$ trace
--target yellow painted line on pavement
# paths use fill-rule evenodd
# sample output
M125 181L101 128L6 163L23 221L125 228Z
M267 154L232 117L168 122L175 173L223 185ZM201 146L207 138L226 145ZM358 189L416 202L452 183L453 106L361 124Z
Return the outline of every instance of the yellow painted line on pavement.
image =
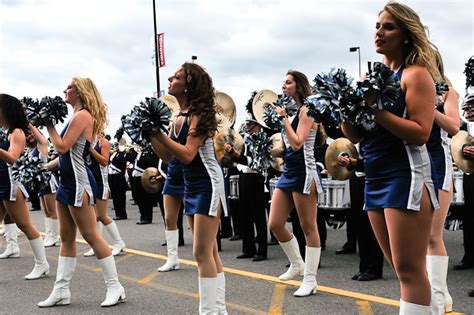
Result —
M371 307L368 301L359 300L355 302L357 303L359 315L373 315Z
M160 273L156 271L151 273L144 278L138 281L139 284L147 284L153 281L159 274Z
M318 285L318 292L323 292L346 297L353 298L357 300L363 300L392 306L399 307L399 301L387 298L340 289ZM282 281L277 277L233 268L224 267L224 272L247 277L254 279L261 280L283 284L290 285L297 287L301 286L302 282L294 280ZM127 248L126 252L141 256L157 259L166 260L166 256L143 251ZM198 267L195 261L183 259L179 259L180 264ZM86 244L85 240L77 239L76 241L80 243Z
M273 292L269 310L268 314L271 315L281 315L283 311L283 307L286 289L287 285L281 284L276 284Z

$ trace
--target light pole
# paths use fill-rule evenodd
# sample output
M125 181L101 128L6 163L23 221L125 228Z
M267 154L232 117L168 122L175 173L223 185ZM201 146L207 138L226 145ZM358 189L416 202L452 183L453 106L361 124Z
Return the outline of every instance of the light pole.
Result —
M155 55L155 61L156 75L157 93L157 97L161 96L160 95L160 78L159 73L160 57L158 47L157 27L156 16L156 11L155 0L153 0L153 10L154 30L154 35Z
M361 76L361 62L360 51L360 47L358 46L356 47L350 47L349 51L352 52L353 52L357 51L358 53L359 70L359 79Z
M195 60L197 60L197 56L193 56L195 55L191 56L192 61L194 64Z

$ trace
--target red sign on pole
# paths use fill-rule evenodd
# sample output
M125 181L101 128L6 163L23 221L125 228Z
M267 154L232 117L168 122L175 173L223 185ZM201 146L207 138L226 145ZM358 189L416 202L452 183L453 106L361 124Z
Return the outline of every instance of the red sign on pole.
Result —
M164 33L160 33L157 35L158 47L158 53L159 63L159 67L163 67L166 65L165 62L164 43Z

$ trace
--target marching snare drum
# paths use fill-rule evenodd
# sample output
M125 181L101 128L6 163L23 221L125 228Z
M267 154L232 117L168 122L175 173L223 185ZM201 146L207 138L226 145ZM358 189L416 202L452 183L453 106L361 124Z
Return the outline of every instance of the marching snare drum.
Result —
M279 179L279 177L274 177L269 180L270 194L270 201L268 202L272 202L271 201L273 194L274 191L277 183Z
M350 208L350 200L348 180L342 181L324 178L322 179L323 193L318 195L319 201L318 199L319 208L323 209L336 210L345 210Z
M346 212L350 207L349 180L342 181L325 178L322 179L323 193L318 195L318 208L326 213L325 220L328 225L334 229L339 229L346 223Z
M453 185L454 189L453 196L451 203L451 205L464 205L464 201L463 180L463 172L459 171L454 171L453 174Z
M229 199L239 199L239 175L233 175L229 177Z

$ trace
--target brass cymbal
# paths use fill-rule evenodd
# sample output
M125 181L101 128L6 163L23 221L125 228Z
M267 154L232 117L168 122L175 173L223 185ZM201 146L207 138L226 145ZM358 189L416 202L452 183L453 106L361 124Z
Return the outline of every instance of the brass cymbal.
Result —
M234 130L229 128L229 129L218 132L214 137L214 144L216 156L218 161L221 166L226 167L232 167L234 162L234 158L232 153L229 153L224 150L224 144L227 143L234 147L237 152L242 153L244 145L244 142L242 137L238 132Z
M231 126L235 123L236 117L236 108L235 103L231 97L227 94L219 91L215 93L216 95L216 102L220 111L221 111L222 115L226 117L229 121Z
M160 97L159 99L167 105L170 109L172 113L174 113L179 110L179 103L175 97L172 95L168 94Z
M339 180L344 180L348 179L355 170L351 170L346 167L339 165L337 160L339 155L343 155L348 157L358 159L358 154L355 145L346 138L338 138L331 143L328 147L325 156L325 166L329 173L334 179Z
M162 186L164 181L164 179L160 174L157 168L152 167L148 167L150 168L145 169L141 177L141 183L142 185L144 190L151 194L158 193Z
M230 130L232 125L231 123L226 116L221 113L217 113L216 115L217 123L218 123L217 128L218 132L225 131L227 131L229 128Z
M277 101L278 97L278 95L274 92L270 90L262 90L257 93L253 99L252 108L255 117L258 123L263 126L267 128L268 128L263 119L263 117L264 111L267 106L273 106L273 103Z
M280 172L283 172L284 162L283 158L281 157L274 157L271 163L271 166L276 170ZM270 137L272 140L273 145L272 148L281 147L282 145L281 141L282 141L281 133L275 133Z
M471 146L474 145L474 137L470 136L468 132L461 130L452 138L451 147L452 156L455 163L458 168L467 173L474 173L474 159L470 159L464 156L462 152L464 146L467 145Z

